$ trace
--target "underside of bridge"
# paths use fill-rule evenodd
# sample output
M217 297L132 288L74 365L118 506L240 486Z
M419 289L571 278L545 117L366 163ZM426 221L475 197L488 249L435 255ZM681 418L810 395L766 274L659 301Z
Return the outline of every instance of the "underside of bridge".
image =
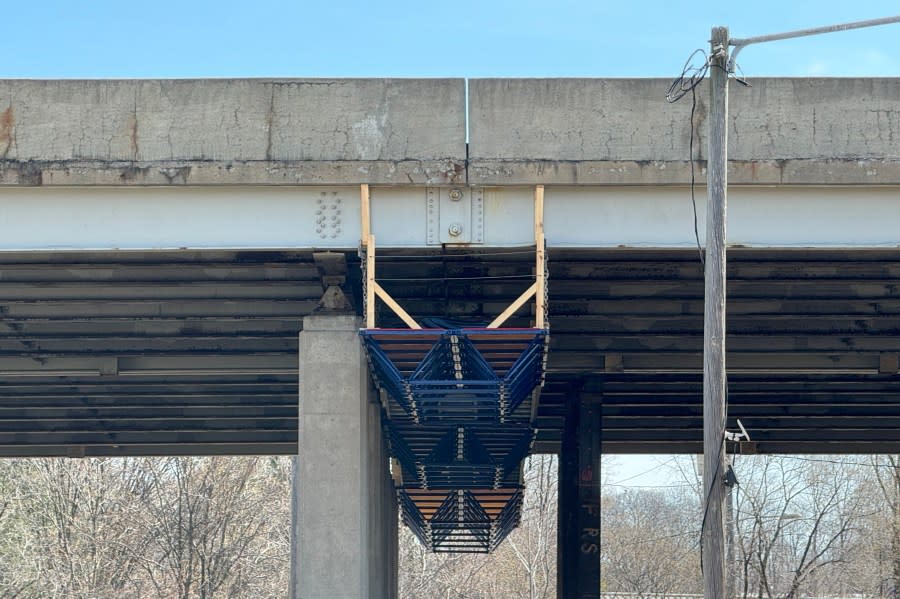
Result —
M3 252L0 286L0 412L0 455L293 454L297 446L297 336L304 316L313 313L324 289L311 251ZM729 425L739 417L753 439L740 450L761 453L894 452L900 439L900 336L900 250L738 249L729 251L728 317ZM600 412L602 449L609 453L698 453L702 444L702 271L697 250L599 249L549 251L550 346L546 380L535 412L536 452L559 452L568 397L595 404ZM495 250L383 250L379 259L379 281L415 317L441 317L469 323L487 322L520 294L534 274L533 248ZM344 252L349 268L347 291L361 311L358 253ZM379 327L403 326L391 311L381 306ZM507 325L529 327L532 317L526 305Z
M378 238L378 285L418 322L433 317L441 328L484 327L532 288L537 303L544 234L549 275L546 324L526 301L503 327L549 329L545 382L519 425L537 432L529 451L560 453L559 596L596 598L599 586L599 453L699 453L702 449L703 268L694 241L707 226L701 187L709 155L708 93L697 87L696 109L665 101L669 81L551 79L0 81L4 99L0 169L0 456L68 456L296 454L293 597L396 597L396 488L387 475L389 437L416 435L406 469L419 468L422 447L453 436L410 426L399 432L381 428L385 400L375 394L358 330L371 327L359 249ZM758 79L728 96L727 428L740 420L752 439L730 449L760 453L896 453L900 444L900 220L899 79ZM524 454L511 426L502 441L456 435L457 453L485 458L465 476L483 476L502 448L512 464ZM502 525L495 498L458 493L457 516L476 503ZM377 328L406 327L395 309L378 302ZM420 484L461 469L420 472ZM512 467L500 474L517 491Z

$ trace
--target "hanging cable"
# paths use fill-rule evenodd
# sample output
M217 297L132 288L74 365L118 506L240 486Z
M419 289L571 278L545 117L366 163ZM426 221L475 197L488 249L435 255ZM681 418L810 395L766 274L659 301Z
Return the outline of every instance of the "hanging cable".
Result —
M698 215L695 193L696 182L694 149L695 127L695 116L697 105L696 88L703 82L711 67L722 68L719 64L711 64L708 56L704 50L697 48L688 58L683 67L681 74L673 80L666 92L666 100L670 103L675 103L690 92L692 98L689 123L690 130L689 143L690 179L690 191L693 213L694 234L700 258L701 264L704 264L704 255L699 236ZM750 87L748 82L732 73L728 74L742 85ZM702 63L698 65L696 60L698 56L702 57ZM739 71L741 66L735 65Z
M690 55L684 65L682 72L671 84L666 93L666 98L669 103L677 102L689 92L695 89L704 79L709 69L709 60L705 51L698 48ZM703 59L702 64L695 66L694 61L699 54Z
M696 182L694 148L695 126L695 117L697 105L696 89L705 78L712 66L723 68L719 65L713 65L704 49L697 49L688 56L681 73L671 84L666 93L666 98L669 103L675 103L690 92L692 100L690 113L689 132L690 192L693 214L694 235L700 259L701 265L705 266L704 252L700 240L695 188ZM722 457L726 444L725 437L728 415L728 383L726 371L723 421L721 425L721 436L715 470L710 478L710 483L703 499L703 514L700 532L701 540L706 527L711 496L715 485L719 483ZM702 541L700 547L700 563L702 572L703 564ZM749 85L741 79L737 79L741 84ZM697 60L697 56L702 57L702 62Z
M689 138L690 186L690 192L693 211L693 222L695 239L701 263L704 264L704 255L699 236L698 214L695 193L696 182L694 148L695 126L695 114L697 105L696 88L704 79L710 67L710 63L707 55L703 49L696 49L687 59L681 73L671 84L666 93L666 100L670 103L675 103L690 92L692 98L689 122L690 133ZM697 65L694 60L699 56L703 58L702 63Z

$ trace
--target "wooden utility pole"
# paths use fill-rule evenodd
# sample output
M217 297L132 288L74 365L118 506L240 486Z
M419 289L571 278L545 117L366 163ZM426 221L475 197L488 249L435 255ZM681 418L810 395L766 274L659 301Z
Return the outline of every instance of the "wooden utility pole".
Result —
M712 28L709 71L710 79L709 143L707 176L708 194L706 223L707 235L705 267L704 362L703 392L704 408L704 457L703 526L701 544L705 599L720 599L725 598L726 580L723 508L726 492L723 480L725 469L724 433L725 429L726 377L725 361L726 243L727 139L728 76L740 51L748 45L895 23L900 23L900 15L890 17L732 40L726 27ZM900 577L898 566L895 565L895 578ZM735 48L729 59L729 47Z
M725 533L723 519L723 510L726 488L723 482L725 456L724 443L726 378L725 361L726 253L727 127L728 81L727 71L729 39L728 28L717 27L712 29L710 63L711 96L710 101L708 165L708 194L706 224L703 398L704 404L704 423L703 526L701 544L705 599L720 599L725 598Z
M736 528L734 499L735 491L734 485L727 487L726 493L727 499L725 506L726 550L726 599L734 599L737 595L737 589L738 567L736 560ZM732 465L731 459L728 465Z

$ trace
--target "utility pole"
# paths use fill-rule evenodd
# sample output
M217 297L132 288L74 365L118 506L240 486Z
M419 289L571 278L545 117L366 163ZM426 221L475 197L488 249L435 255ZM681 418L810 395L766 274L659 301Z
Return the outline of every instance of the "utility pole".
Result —
M725 532L723 518L723 508L726 492L723 480L725 469L725 450L724 446L726 383L725 356L726 258L727 126L728 92L728 59L729 33L726 27L712 28L710 62L710 120L707 180L708 192L706 228L703 395L704 414L703 525L701 543L705 599L722 599L725 595L726 584L725 553Z
M708 190L707 211L707 238L705 262L704 359L703 384L704 419L703 521L701 547L705 599L723 599L726 590L725 537L723 514L726 491L724 483L725 463L725 434L726 372L725 367L726 229L728 78L735 67L735 60L740 51L748 45L896 23L900 23L900 15L890 17L732 40L726 27L712 28L709 64L710 82L709 139L707 181ZM729 46L735 50L729 59Z
M726 550L726 599L734 599L737 595L737 587L738 569L736 559L736 529L734 498L734 485L727 486L727 500L725 506ZM730 459L728 464L731 465Z

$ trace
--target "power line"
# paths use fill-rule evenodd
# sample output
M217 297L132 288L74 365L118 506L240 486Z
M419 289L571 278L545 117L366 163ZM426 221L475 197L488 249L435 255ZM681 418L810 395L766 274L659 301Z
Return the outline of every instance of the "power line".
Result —
M611 483L605 483L600 486L608 486L629 489L663 489L686 488L693 488L696 486L689 483L685 483L661 485L630 485Z
M610 486L625 486L621 484L623 483L635 479L660 469L661 468L666 466L670 463L676 460L677 458L673 456L664 462L660 463L649 469L629 477L621 480L614 483L606 483Z
M896 466L889 464L882 464L858 462L850 462L842 460L838 460L823 458L815 458L783 454L767 454L771 457L777 457L777 458L808 462L825 463L843 466L853 466L879 468L887 468L892 469Z
M697 105L696 88L704 79L710 67L710 62L704 50L696 49L688 58L681 73L672 83L666 92L666 98L669 103L677 102L689 92L692 100L689 121L690 132L689 139L690 187L690 194L693 211L693 217L694 233L701 264L704 264L704 257L699 235L698 216L695 193L696 184L694 150L694 118ZM693 64L694 58L699 55L703 57L703 63L699 67Z

